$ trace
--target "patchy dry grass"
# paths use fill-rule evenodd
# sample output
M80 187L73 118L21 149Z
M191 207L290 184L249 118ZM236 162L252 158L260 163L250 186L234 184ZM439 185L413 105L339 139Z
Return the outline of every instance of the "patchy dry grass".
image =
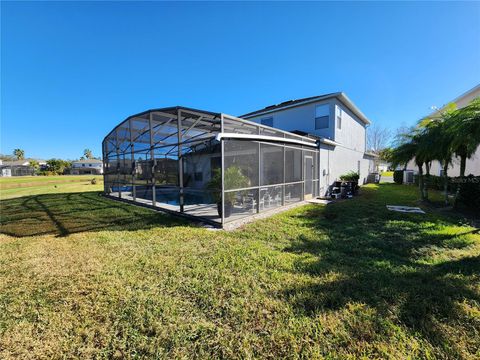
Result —
M62 175L60 176L26 176L8 177L0 178L0 199L8 199L26 196L53 193L51 194L96 191L103 190L103 176L99 175ZM91 179L97 179L97 184L91 184Z
M393 358L478 358L480 353L480 236L477 230L461 223L461 219L429 211L426 215L386 212L385 204L415 205L416 193L413 187L386 184L364 188L361 197L327 206L309 205L252 224L235 232L209 231L171 217L103 198L95 192L37 195L1 201L0 270L0 358L145 358Z

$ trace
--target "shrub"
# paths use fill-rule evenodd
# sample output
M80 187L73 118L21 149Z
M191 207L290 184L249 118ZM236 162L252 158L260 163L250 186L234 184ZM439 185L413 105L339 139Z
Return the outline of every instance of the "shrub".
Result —
M425 182L426 180L428 189L438 190L443 191L444 189L444 181L445 181L444 177L439 176L431 175L428 176L424 174L424 180ZM453 185L453 182L455 182L454 178L448 177L448 191L451 192L455 191L457 185ZM415 175L414 180L415 185L419 186L418 185L419 182L418 175Z
M340 176L340 180L345 181L354 181L358 182L359 178L359 176L358 172L352 171L351 171L346 174L344 174Z
M403 184L404 171L402 170L395 170L393 174L393 179L395 183L399 184Z
M472 175L464 177L463 182L461 178L456 178L453 180L455 188L459 181L462 181L457 201L462 204L466 207L474 210L479 211L480 207L480 176L476 177Z
M236 166L232 166L224 170L224 185L225 189L235 189L247 187L249 186L249 179L244 175L239 167ZM221 169L216 169L213 176L207 185L207 188L212 191L215 199L217 203L221 201ZM234 201L236 194L235 192L229 192L224 194L225 196L225 201L231 203Z

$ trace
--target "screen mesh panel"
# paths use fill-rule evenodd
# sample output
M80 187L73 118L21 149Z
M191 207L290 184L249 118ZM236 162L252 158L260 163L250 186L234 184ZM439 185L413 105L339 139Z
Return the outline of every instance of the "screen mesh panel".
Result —
M154 110L132 116L120 123L104 140L102 146L104 165L105 192L112 196L193 216L216 223L231 221L304 200L304 196L315 196L318 192L318 152L311 147L287 142L289 138L314 144L311 139L228 116L219 114L174 107ZM248 135L245 139L224 138L220 141L216 136L223 128L224 133ZM272 139L258 138L267 135Z

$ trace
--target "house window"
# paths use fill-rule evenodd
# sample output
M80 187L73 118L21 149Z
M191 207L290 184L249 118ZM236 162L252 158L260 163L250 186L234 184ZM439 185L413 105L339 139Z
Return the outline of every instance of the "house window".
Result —
M262 118L261 120L261 124L264 125L268 126L273 127L273 117L270 117L266 118Z
M324 129L329 127L329 106L328 104L326 105L317 105L315 108L315 129Z
M85 164L82 164L82 167L85 167Z
M342 123L342 109L338 107L337 108L338 111L337 116L337 128L340 129L341 129Z

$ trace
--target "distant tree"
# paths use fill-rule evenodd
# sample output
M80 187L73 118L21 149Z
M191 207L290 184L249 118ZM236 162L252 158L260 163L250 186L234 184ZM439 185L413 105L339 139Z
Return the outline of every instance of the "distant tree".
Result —
M379 154L380 160L382 160L387 162L391 162L392 153L393 149L389 147L387 147L379 151L378 156Z
M39 162L37 160L33 159L29 160L29 162L30 166L34 168L36 170L38 170L40 166Z
M25 154L24 150L20 149L19 150L18 148L13 151L14 156L19 160L24 160L25 156Z
M53 172L59 174L63 174L66 168L71 167L71 162L60 159L50 159L46 161L48 169Z
M371 151L375 153L379 154L381 150L385 149L388 145L391 139L391 131L388 129L379 125L375 124L367 129L367 148Z
M81 155L80 160L85 160L85 158L86 157L82 156Z
M84 155L86 159L92 159L93 157L92 151L89 149L85 149L84 151Z
M402 123L394 132L392 136L392 145L395 147L400 145L405 142L409 142L408 134L413 133L411 132L415 131L415 127L409 126L408 126L404 123Z

